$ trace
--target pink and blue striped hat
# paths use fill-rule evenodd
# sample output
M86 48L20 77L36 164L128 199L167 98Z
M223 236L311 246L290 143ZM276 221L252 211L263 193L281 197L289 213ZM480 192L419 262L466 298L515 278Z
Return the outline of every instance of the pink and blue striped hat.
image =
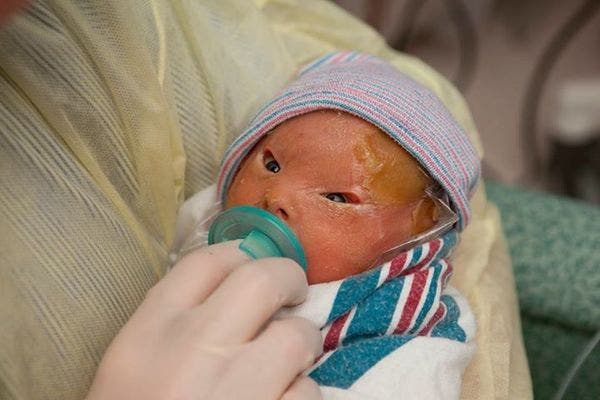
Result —
M353 52L336 52L321 57L302 68L295 78L283 91L260 110L247 128L230 146L225 153L217 186L219 198L224 200L229 187L242 160L259 140L281 123L296 116L318 110L327 109L341 110L355 115L375 125L392 138L420 162L421 166L435 179L448 194L452 208L459 216L458 227L461 231L468 223L470 216L469 197L475 187L480 175L480 160L475 149L462 128L434 93L381 59L363 53Z

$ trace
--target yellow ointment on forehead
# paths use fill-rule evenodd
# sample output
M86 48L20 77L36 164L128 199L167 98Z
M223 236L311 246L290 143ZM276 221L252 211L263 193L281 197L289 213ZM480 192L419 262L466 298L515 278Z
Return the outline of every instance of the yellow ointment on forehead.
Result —
M366 170L366 176L362 185L369 191L374 201L386 204L409 203L417 200L423 197L426 189L433 181L422 171L417 161L397 143L391 138L379 130L365 136L354 146L354 154L356 161Z

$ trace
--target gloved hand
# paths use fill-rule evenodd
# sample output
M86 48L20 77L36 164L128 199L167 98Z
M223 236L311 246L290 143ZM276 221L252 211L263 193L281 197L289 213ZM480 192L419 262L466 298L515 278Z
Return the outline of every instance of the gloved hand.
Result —
M149 292L140 306L113 341L102 360L87 399L195 399L321 399L320 391L315 382L298 374L311 365L322 349L322 340L317 328L308 321L300 318L270 320L282 306L296 305L304 301L307 291L306 277L301 268L292 260L280 258L251 259L237 248L239 241L233 241L206 247L186 256Z

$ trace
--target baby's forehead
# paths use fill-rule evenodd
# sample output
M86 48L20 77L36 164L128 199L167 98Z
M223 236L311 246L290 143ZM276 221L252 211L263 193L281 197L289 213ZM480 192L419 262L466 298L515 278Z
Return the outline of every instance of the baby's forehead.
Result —
M298 148L310 148L313 153L326 153L332 151L352 150L357 145L364 143L367 137L380 135L385 138L385 134L374 125L356 116L336 110L319 110L292 118L279 125L268 134L266 141L271 144L278 144L293 151Z
M432 181L424 174L420 165L405 149L374 125L354 115L335 110L323 110L305 114L291 119L278 126L265 138L265 144L286 157L292 157L310 168L312 163L319 166L330 165L337 170L337 162L354 169L359 165L366 183L372 189L383 194L382 198L386 199L417 195Z
M327 155L331 156L330 152L351 152L357 157L361 159L392 157L399 160L403 159L418 166L417 161L399 144L377 127L366 120L348 113L337 110L319 110L298 116L288 120L279 125L268 134L264 141L272 145L278 145L293 152L299 149L309 148L314 153Z

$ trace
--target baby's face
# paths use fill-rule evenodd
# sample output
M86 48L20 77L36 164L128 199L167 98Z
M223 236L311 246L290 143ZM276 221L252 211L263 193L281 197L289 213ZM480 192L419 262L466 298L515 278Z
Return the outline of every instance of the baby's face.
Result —
M285 221L297 235L306 253L308 267L307 276L310 284L332 281L359 273L371 267L379 255L415 234L433 226L434 205L425 195L425 188L432 182L420 169L416 161L397 144L372 124L350 114L330 110L314 112L291 119L281 124L255 146L242 163L228 192L226 208L238 205L253 205L269 211Z

